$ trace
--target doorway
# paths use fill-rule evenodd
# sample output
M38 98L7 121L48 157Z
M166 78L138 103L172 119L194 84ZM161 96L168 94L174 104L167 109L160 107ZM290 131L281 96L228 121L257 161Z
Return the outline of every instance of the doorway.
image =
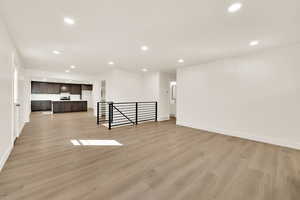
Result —
M177 87L176 89L176 81L171 81L170 84L170 117L172 118L176 118L176 95L177 97L176 91Z

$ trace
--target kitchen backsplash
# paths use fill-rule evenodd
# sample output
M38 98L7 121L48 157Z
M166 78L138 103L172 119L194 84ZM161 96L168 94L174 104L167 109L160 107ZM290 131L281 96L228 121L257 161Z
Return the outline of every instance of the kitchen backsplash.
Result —
M51 100L53 101L60 100L61 96L62 98L61 94L31 94L31 100ZM80 100L80 95L71 95L70 93L69 97L70 95L71 100Z

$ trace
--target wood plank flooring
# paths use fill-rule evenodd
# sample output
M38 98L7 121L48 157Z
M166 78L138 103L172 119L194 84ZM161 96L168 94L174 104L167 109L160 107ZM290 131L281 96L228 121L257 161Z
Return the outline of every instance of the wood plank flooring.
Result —
M300 200L300 151L212 133L184 127L176 126L174 120L155 123L145 123L136 127L123 127L114 129L110 131L103 127L96 126L95 119L90 112L51 115L33 114L31 121L24 129L9 159L0 175L0 200L7 200L136 200L194 200ZM77 146L70 143L71 139L108 140L115 140L123 144L123 146Z

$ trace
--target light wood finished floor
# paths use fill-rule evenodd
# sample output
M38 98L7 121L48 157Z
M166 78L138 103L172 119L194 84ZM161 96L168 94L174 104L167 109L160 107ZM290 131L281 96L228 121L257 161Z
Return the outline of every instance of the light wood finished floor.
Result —
M300 200L300 151L207 132L184 127L176 126L174 120L157 123L147 123L134 127L121 127L110 131L103 127L97 127L91 113L72 113L68 114L47 115L33 114L31 123L27 124L0 176L0 200L7 200L105 200L193 200ZM113 139L125 145L123 146L75 146L69 141L73 139Z

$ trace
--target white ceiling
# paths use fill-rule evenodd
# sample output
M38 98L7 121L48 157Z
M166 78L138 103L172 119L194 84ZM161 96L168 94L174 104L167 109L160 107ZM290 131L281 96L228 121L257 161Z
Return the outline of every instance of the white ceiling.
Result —
M63 72L71 65L78 66L73 72L94 74L110 68L107 61L115 61L115 67L137 70L144 68L151 70L172 70L177 68L230 56L238 55L264 48L299 42L300 38L300 0L240 0L244 5L239 12L232 14L227 13L227 7L235 1L227 0L79 0L0 0L0 11L6 21L17 46L25 63L26 67L52 71ZM76 22L75 26L68 26L63 23L64 16L75 18ZM254 47L249 47L248 43L252 40L261 40L261 45ZM139 50L142 45L148 45L150 50L146 52ZM52 50L59 50L64 52L60 55L53 55ZM177 63L178 58L182 58L186 61L182 66Z

